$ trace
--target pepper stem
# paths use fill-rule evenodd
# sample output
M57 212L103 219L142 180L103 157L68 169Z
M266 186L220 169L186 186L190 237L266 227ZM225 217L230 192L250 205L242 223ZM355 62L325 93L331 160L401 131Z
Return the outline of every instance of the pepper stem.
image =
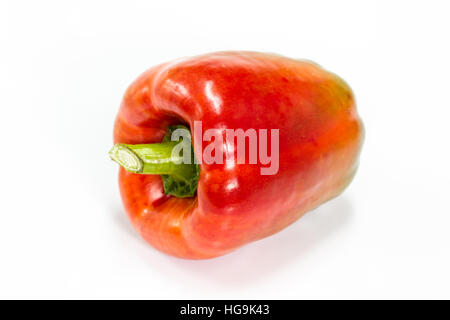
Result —
M142 173L144 165L142 160L129 148L123 144L115 144L111 150L109 151L109 155L112 160L116 162L123 167L128 171L136 173Z
M184 126L174 126L169 128L168 132L161 143L149 144L139 144L135 145L129 144L115 144L109 152L111 159L116 162L129 172L140 174L157 174L162 176L165 193L179 197L189 197L194 196L196 191L200 168L195 162L191 140L189 134L189 139L184 139L180 142L176 141L169 141L173 131L181 128L187 130ZM190 152L191 163L183 163L183 156L184 152Z

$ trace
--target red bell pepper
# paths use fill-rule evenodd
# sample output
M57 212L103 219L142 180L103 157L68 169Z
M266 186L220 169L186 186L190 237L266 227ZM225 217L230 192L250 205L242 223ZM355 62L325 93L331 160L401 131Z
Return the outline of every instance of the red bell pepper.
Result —
M245 244L274 234L297 220L308 211L341 193L350 183L356 171L364 133L363 125L356 111L352 90L342 79L311 62L295 60L272 54L249 52L220 52L175 61L154 67L142 74L126 91L114 127L114 146L110 153L112 159L121 164L119 175L120 192L127 213L134 227L146 241L159 250L178 257L194 259L211 258L225 254ZM196 124L201 124L202 132L213 129L223 135L223 139L211 139L222 147L224 162L194 164L175 164L172 149L179 143L169 140L170 134L180 126L189 127L192 132ZM251 152L250 138L246 139L244 164L225 160L236 158L237 151L225 137L227 129L240 129L260 132L278 129L278 163L271 174L263 174L261 169L270 167L267 162L248 163ZM192 146L196 159L203 159L208 143L204 136L193 134ZM272 140L268 138L268 150L276 151Z

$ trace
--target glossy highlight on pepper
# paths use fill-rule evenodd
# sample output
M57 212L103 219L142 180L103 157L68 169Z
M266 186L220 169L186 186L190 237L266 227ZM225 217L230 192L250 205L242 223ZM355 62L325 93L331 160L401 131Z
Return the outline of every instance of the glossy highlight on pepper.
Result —
M351 181L356 171L364 134L363 124L357 113L352 90L342 79L311 62L292 59L273 54L250 52L217 52L161 64L146 71L127 89L114 125L114 147L109 155L122 166L119 172L119 186L124 207L134 227L147 242L157 249L174 256L191 259L203 259L216 257L228 253L245 244L274 234L297 220L307 212L341 193ZM178 143L167 140L172 129L183 126L191 130L192 141L189 148L196 159L202 159L204 148L208 146L201 136L192 134L195 122L201 122L203 130L215 129L222 133L221 146L226 159L236 158L236 148L225 137L227 129L258 130L277 129L279 158L276 174L262 175L260 170L267 166L263 163L249 163L250 146L246 145L246 162L227 161L208 163L177 164L176 157L170 152Z

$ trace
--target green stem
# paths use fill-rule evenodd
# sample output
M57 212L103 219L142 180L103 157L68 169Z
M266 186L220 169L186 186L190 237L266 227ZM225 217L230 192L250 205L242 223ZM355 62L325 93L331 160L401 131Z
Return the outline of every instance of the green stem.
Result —
M130 172L142 174L164 174L175 175L180 179L188 179L188 177L192 171L192 165L188 164L176 164L176 161L183 160L172 156L172 149L180 142L162 142L164 143L150 144L140 144L136 145L124 144L115 144L109 153L112 160L113 160Z
M162 143L148 144L139 144L135 145L127 144L115 144L109 153L112 160L116 162L128 171L139 174L157 174L162 176L165 193L179 197L190 197L195 195L200 169L198 165L194 163L194 156L191 144L190 147L192 163L183 163L183 154L174 154L173 149L180 143L190 143L190 141L170 141L170 136L174 129L185 128L182 126L175 126L170 128Z

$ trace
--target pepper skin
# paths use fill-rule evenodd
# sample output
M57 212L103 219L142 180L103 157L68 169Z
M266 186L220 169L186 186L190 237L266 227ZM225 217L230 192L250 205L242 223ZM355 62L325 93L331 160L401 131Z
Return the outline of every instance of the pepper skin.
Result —
M274 234L297 220L307 212L341 193L350 183L356 171L364 133L362 122L357 114L353 94L348 85L337 76L308 61L300 61L272 54L249 52L219 52L179 60L154 67L142 74L126 91L114 126L114 143L143 144L161 142L170 125L185 124L192 129L195 121L202 121L203 132L210 128L279 129L279 169L276 175L260 175L261 164L202 164L196 197L181 198L165 195L160 175L136 174L120 168L119 181L121 196L127 213L134 227L147 242L157 249L174 256L191 259L204 259L223 255L245 244ZM193 144L196 158L202 157L202 137L195 137Z

